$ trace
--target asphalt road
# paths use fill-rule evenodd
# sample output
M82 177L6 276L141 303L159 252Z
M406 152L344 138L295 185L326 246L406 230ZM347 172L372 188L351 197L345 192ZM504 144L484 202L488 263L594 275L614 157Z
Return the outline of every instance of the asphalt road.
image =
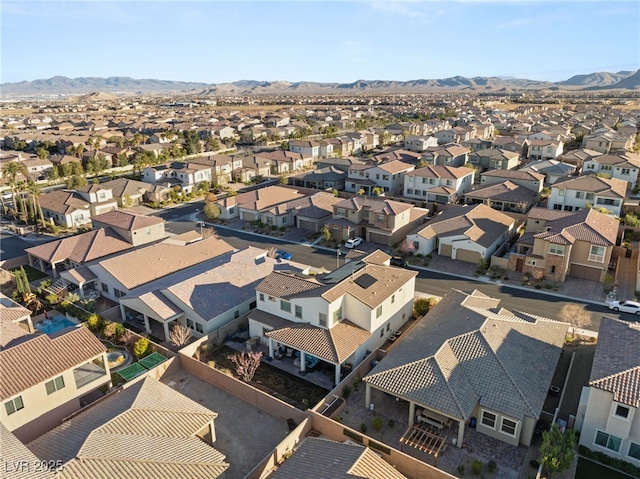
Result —
M47 238L40 241L26 241L19 237L2 232L0 232L0 259L5 260L25 255L24 249L48 242L53 240L53 238Z
M476 289L489 296L501 299L501 306L508 310L515 310L550 318L557 318L562 307L569 302L581 304L592 314L592 324L586 329L598 330L602 315L634 321L638 318L633 315L625 313L616 313L603 306L575 300L570 301L564 298L527 289L522 289L503 284L487 283L421 269L416 280L416 291L442 297L452 288L469 292ZM343 257L337 258L336 253L310 246L287 243L274 238L257 236L216 226L216 231L219 236L236 248L243 248L251 245L265 249L271 246L277 246L291 253L294 261L331 270L335 268L338 260L340 265L344 264ZM199 224L192 221L179 220L166 223L165 230L177 234L199 228Z

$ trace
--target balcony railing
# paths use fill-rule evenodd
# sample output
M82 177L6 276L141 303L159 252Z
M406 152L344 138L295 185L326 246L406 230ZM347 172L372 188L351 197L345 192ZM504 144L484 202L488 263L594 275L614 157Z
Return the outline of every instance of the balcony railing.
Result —
M100 379L106 379L107 375L105 370L99 366L93 363L87 363L80 366L73 371L77 389L80 389L88 384Z

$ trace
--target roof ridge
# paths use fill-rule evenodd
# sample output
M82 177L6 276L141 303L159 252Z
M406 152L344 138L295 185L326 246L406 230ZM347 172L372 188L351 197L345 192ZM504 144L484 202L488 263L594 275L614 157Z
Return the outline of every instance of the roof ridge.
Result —
M593 381L590 381L589 384L590 386L594 386L598 384L609 380L616 377L626 375L632 372L634 372L634 370L639 370L640 372L640 365L634 367L606 376Z
M91 231L96 233L91 236L91 237L88 248L86 249L86 253L83 259L85 261L87 260L86 259L90 257L90 254L97 242L99 236L103 238L103 240L106 235L105 234L104 228L100 228L96 230Z
M448 390L463 418L466 419L466 416L460 403L449 382L449 381L443 372L440 364L437 358L438 353L443 350L444 346L446 345L457 360L458 359L449 342L455 339L474 334L480 331L476 330L473 330L448 339L442 343L440 347L433 356L434 361L438 369L442 375L445 383ZM469 381L469 386L475 391L477 395L481 397L481 395L475 389ZM466 373L464 373L464 369L462 369L463 373L466 378Z

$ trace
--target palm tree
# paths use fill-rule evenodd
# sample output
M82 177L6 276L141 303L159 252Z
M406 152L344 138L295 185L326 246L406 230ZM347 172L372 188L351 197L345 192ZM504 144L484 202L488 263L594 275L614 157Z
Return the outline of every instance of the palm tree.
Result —
M46 225L41 206L39 202L39 196L41 192L41 187L37 183L32 180L30 180L27 185L27 189L31 195L32 201L35 211L36 221L38 218L43 229L44 229Z
M16 194L17 186L16 179L18 175L27 176L26 168L23 164L16 161L12 161L5 164L2 168L2 175L9 178L8 184L11 190L13 201L13 208L16 212L18 208L18 202L19 200Z

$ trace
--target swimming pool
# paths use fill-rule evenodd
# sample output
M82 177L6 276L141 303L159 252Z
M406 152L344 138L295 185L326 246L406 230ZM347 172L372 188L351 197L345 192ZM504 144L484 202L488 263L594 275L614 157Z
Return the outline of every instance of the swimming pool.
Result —
M57 315L52 318L44 320L33 325L39 331L48 335L53 334L63 329L71 326L75 326L77 324L64 317L66 316Z

